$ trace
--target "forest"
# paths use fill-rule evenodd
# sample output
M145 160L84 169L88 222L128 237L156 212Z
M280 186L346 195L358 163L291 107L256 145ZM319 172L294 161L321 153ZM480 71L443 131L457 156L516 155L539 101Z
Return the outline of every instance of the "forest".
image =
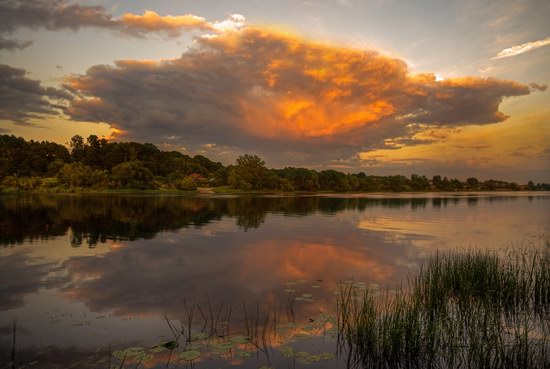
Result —
M223 191L245 192L250 191L291 191L372 192L440 191L453 191L550 190L550 184L529 182L525 184L490 179L482 181L472 176L463 181L438 175L429 178L424 175L413 174L409 177L401 175L380 176L357 173L345 173L330 169L318 171L305 168L288 167L281 169L267 168L264 161L256 155L245 154L237 158L234 164L225 166L202 155L189 156L177 151L163 151L151 143L121 142L111 142L92 134L86 139L77 135L72 138L68 147L53 142L28 140L10 135L0 135L0 192L84 192L118 190L145 190L194 191L199 187L209 187Z

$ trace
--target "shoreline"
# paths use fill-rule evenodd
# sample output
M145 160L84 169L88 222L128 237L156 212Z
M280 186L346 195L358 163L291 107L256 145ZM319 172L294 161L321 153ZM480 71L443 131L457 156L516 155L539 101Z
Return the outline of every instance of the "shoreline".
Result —
M514 190L476 190L446 191L431 190L429 191L375 191L371 192L365 191L289 191L261 190L247 191L235 189L229 189L225 187L200 187L195 190L189 191L170 189L149 189L145 190L131 189L97 189L79 188L61 189L57 188L50 191L43 189L39 191L0 191L0 195L49 195L53 194L66 195L114 195L119 194L124 195L128 194L145 195L174 195L197 196L201 197L210 196L221 196L225 195L230 196L310 196L333 195L361 195L378 196L401 195L424 195L428 194L460 196L479 194L518 194L527 195L550 194L550 191Z

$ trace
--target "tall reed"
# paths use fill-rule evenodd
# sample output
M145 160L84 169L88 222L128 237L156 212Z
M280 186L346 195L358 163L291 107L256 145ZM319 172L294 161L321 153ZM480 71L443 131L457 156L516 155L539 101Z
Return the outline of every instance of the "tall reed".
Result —
M408 286L398 288L395 294L386 293L376 298L370 289L360 293L351 285L343 285L338 304L338 326L341 348L347 350L350 366L369 368L535 368L550 367L550 248L547 237L542 239L542 246L531 250L525 248L508 253L504 258L493 252L479 251L468 251L456 253L437 253L426 261L417 275L409 280Z

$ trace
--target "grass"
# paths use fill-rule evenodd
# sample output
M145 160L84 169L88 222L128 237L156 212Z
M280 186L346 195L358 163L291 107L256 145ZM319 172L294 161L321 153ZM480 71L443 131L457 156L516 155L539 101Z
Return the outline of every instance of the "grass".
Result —
M362 295L351 285L343 285L338 304L338 329L340 333L340 348L347 353L349 366L368 368L541 368L550 366L550 245L547 237L542 237L541 246L532 251L512 251L504 258L494 253L482 251L470 251L459 253L439 253L432 256L423 266L419 274L409 280L408 286L398 288L395 294L387 292L380 297L368 289Z

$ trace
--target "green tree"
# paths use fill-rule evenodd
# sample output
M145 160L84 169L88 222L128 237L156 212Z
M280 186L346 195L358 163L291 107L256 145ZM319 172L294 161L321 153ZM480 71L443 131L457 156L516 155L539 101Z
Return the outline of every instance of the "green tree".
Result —
M478 189L478 188L480 184L478 179L474 177L470 177L466 179L467 186L471 189Z
M88 167L81 163L75 162L76 163L66 164L58 171L57 176L60 183L68 187L90 187L92 184L92 168Z
M217 169L213 175L213 180L211 184L213 186L226 186L228 183L229 172L228 168L223 168Z
M268 177L268 170L265 166L265 163L259 156L246 154L236 158L236 164L231 169L228 180L230 185L235 188L246 190L256 190L268 187L267 181Z
M71 155L74 161L82 161L85 157L86 153L86 149L83 136L78 135L74 135L71 139L69 143L70 149L71 147Z
M416 191L426 191L430 189L430 183L427 177L425 176L420 176L412 173L411 178L411 188Z
M302 191L314 191L318 190L319 186L319 181L317 172L304 168L300 168L288 167L284 169L277 172L279 176L288 180L292 182L292 186L295 190Z
M154 178L153 174L150 169L145 166L142 161L135 161L125 162L115 166L112 170L112 176L118 186L122 188L143 189L152 188L152 182Z
M325 170L318 173L318 179L319 185L322 190L337 191L349 191L350 187L347 179L344 173L333 170Z
M179 190L186 191L193 191L197 189L197 184L195 180L191 177L190 178L189 176L184 178L176 180L174 183L174 187Z

